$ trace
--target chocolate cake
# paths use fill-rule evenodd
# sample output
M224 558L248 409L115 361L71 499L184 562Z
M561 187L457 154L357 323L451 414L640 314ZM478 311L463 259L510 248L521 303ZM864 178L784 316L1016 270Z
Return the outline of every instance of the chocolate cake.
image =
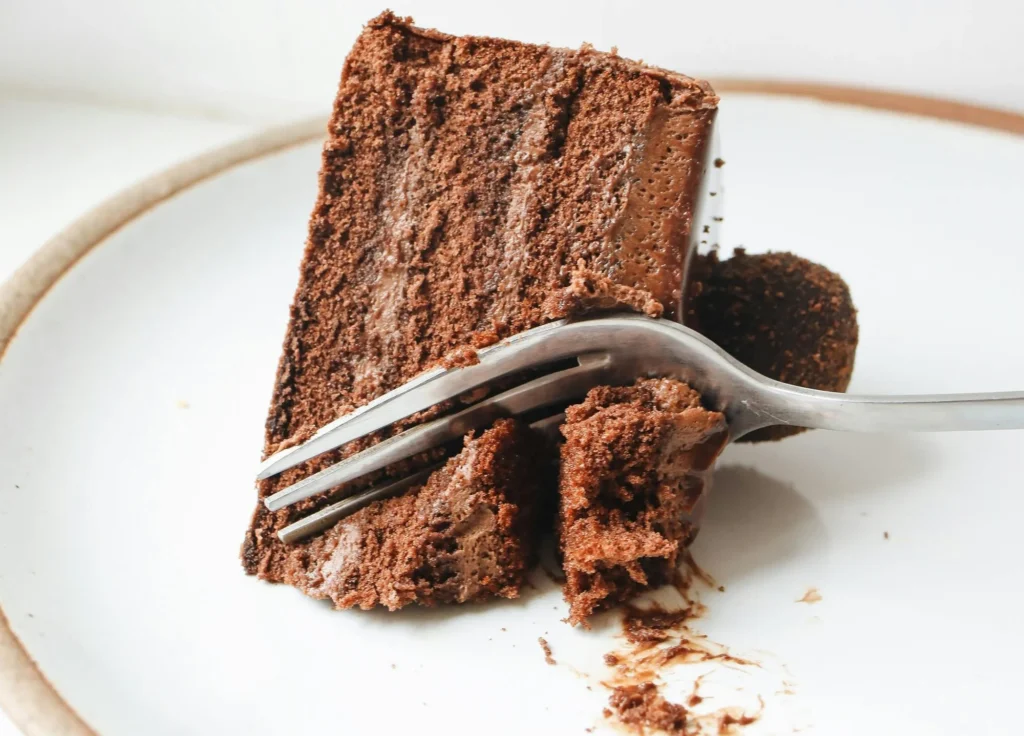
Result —
M717 98L707 83L584 48L573 51L486 38L455 37L419 28L386 12L368 24L346 60L323 152L319 188L266 426L265 455L307 439L317 428L385 393L446 358L560 317L611 307L681 320L683 287L695 237L699 187L706 169ZM494 505L517 497L515 474L477 481L469 448L453 462L468 472L443 471L410 497L378 504L312 540L285 546L275 532L327 499L318 498L273 513L258 504L241 552L245 571L274 582L289 582L344 606L451 600L490 593L513 594L522 556L508 552L508 575L495 570L485 584L475 572L455 572L456 581L426 574L409 590L409 567L387 573L369 532L429 566L449 564L423 550L424 536L385 533L398 519L423 519L415 495L477 493ZM367 440L325 455L259 484L260 499L360 448ZM358 547L364 558L342 581L331 567L337 549ZM512 550L512 533L498 529L496 545Z
M467 602L491 596L516 597L531 558L538 524L534 513L544 495L543 480L543 441L525 426L505 418L477 438L469 437L462 452L433 474L425 484L402 495L376 502L356 512L301 548L303 553L289 557L281 578L315 598L330 598L337 608L385 606L393 610L414 602L426 605Z
M741 362L768 377L801 387L842 392L848 387L852 374L858 338L856 312L847 285L839 275L822 266L790 253L747 254L743 249L737 249L731 258L720 260L716 252L694 258L687 295L686 324L699 331ZM759 441L779 439L804 431L800 428L777 426L760 429L745 436L740 441Z
M628 599L647 587L671 581L684 543L694 530L687 518L709 482L709 469L729 437L723 414L702 408L698 392L672 379L642 379L628 387L601 387L591 390L583 403L568 408L562 432L566 440L561 450L558 533L566 579L563 593L570 606L569 622L582 624L593 611Z

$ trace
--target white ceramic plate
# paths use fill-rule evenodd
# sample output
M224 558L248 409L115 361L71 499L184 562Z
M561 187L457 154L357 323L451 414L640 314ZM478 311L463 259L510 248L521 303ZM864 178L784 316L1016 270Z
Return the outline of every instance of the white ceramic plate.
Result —
M602 654L618 645L616 619L606 616L591 633L568 628L558 589L544 578L519 601L432 611L336 612L291 590L243 576L236 555L255 499L251 481L261 446L262 426L316 183L319 143L312 141L253 158L252 153L310 137L308 125L215 156L136 190L53 245L0 297L0 322L10 325L71 257L135 211L143 210L69 268L21 324L0 364L0 600L11 629L52 685L49 689L4 632L0 674L5 702L29 734L86 732L62 701L100 734L465 733L575 733L605 728ZM694 626L759 667L713 662L680 667L666 675L668 695L688 692L697 674L708 673L705 707L765 705L750 733L1011 733L1020 686L1024 492L1021 432L919 436L853 436L816 432L773 445L728 448L717 473L709 516L693 554L727 590L701 589L708 612ZM1024 387L1024 293L1019 208L1024 198L1024 138L980 127L791 97L726 94L721 117L728 189L724 246L793 250L843 273L860 308L861 342L852 390L875 392L1018 390ZM547 638L559 665L546 665L537 638ZM178 192L181 184L205 172L215 175ZM1021 120L1003 115L1004 127L1022 129ZM797 602L813 586L821 601ZM229 160L251 159L215 174Z

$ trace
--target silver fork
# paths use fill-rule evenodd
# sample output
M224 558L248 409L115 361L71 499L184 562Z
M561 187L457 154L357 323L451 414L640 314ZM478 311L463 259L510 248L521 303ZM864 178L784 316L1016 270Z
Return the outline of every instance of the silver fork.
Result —
M596 385L629 383L641 376L672 376L699 390L706 405L725 414L733 441L758 428L775 425L862 432L992 430L1024 428L1024 392L929 395L854 395L805 389L773 381L737 362L711 341L678 323L635 315L618 315L579 321L557 321L516 335L478 352L479 362L468 367L434 369L327 425L304 443L275 453L263 463L257 478L266 478L388 426L415 413L482 388L504 376L574 358L578 365L544 374L517 387L483 399L458 412L408 429L265 498L266 507L273 511L353 481L369 473L458 438L471 430L489 426L496 418L543 410L579 398ZM322 530L370 501L398 493L425 478L436 466L384 486L354 494L282 529L278 536L288 543ZM562 415L551 414L533 424L536 429L556 432Z

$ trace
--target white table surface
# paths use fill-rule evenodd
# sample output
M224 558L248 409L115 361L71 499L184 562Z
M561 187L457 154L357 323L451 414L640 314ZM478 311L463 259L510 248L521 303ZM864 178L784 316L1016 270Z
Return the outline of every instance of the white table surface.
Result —
M4 281L40 246L83 213L140 179L186 158L250 133L253 129L243 124L84 104L0 94L0 282ZM0 736L19 736L19 730L0 712Z

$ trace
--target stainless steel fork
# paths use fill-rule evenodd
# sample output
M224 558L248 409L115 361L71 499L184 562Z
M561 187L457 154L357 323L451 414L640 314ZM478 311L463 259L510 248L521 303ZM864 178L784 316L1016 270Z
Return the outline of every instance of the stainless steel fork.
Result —
M558 321L519 334L478 352L479 362L467 367L431 370L322 428L305 443L284 450L266 459L257 478L269 478L316 456L388 426L415 413L482 388L500 378L576 358L577 366L549 372L514 388L483 399L458 412L411 428L306 478L264 499L268 509L275 511L456 439L469 431L490 425L497 417L536 413L551 406L550 415L534 423L538 430L553 431L562 417L555 408L581 396L597 385L629 383L641 376L673 376L699 390L706 405L726 414L731 441L765 426L782 425L859 432L988 430L1024 428L1024 392L933 395L853 395L805 389L770 380L739 363L703 336L677 323L633 314L574 321ZM388 485L354 494L282 529L278 536L287 543L321 530L370 501L400 492L426 477L432 468Z

